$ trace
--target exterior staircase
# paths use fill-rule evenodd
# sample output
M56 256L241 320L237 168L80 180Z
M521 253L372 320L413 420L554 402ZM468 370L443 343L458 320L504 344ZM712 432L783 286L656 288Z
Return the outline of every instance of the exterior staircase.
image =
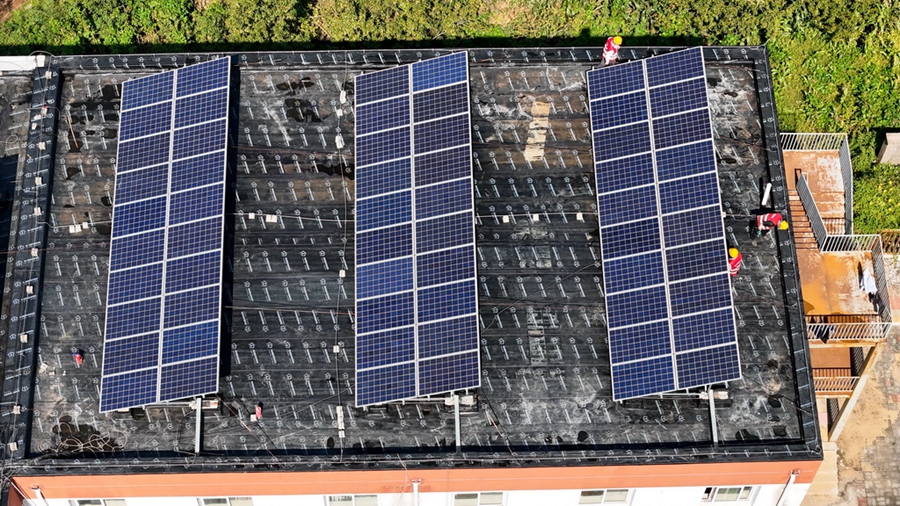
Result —
M788 190L788 196L790 215L792 220L791 225L796 247L799 251L801 249L814 250L819 248L814 234L799 195L796 190Z

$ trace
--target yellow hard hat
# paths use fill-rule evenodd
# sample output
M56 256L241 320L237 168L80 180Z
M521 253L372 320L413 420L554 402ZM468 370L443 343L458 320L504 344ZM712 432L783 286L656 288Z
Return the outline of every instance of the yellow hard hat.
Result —
M739 254L739 252L737 248L730 248L728 251L730 258L737 258Z
M613 38L613 42L618 45L622 44L623 40L621 36L616 36Z
M789 229L789 225L787 221L785 220L784 220L780 222L779 228L782 230L787 230Z

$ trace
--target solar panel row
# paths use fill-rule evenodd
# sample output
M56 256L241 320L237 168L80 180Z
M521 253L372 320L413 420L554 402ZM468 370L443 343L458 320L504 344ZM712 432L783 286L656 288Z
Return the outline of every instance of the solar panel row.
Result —
M602 252L612 368L613 398L618 400L740 379L740 372L729 280L725 258L725 242L701 47L638 61L625 63L587 73L597 181Z
M109 278L101 392L101 412L213 393L217 390L223 230L225 196L226 146L230 59L224 58L123 83Z
M474 213L472 189L468 69L464 52L360 76L356 80L356 123L357 197L356 220L357 368L357 405L362 406L474 387L479 384L474 248Z

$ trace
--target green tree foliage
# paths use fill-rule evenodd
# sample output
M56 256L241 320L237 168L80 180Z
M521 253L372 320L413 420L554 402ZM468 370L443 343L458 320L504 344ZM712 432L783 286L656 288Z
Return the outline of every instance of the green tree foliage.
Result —
M868 232L896 225L900 186L896 168L875 165L876 134L885 128L900 128L900 0L356 0L32 0L0 26L0 51L22 54L40 49L58 53L208 50L287 49L353 44L364 47L450 45L547 45L556 44L601 45L607 35L622 34L627 44L650 45L695 44L718 45L766 44L770 52L781 128L785 131L846 132L850 135L856 173L857 230Z

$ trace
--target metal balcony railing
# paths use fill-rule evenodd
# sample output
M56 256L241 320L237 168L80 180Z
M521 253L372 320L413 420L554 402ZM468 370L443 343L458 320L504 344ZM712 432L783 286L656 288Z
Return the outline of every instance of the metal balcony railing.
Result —
M857 341L864 341L879 342L885 340L892 326L890 322L835 323L809 323L810 317L807 317L807 330L808 340L819 339L826 343L830 340L846 341L850 340Z
M894 254L900 253L900 230L896 229L892 229L888 230L883 230L879 233L882 237L884 250L885 253Z
M853 235L853 172L849 147L846 134L836 133L782 133L780 137L783 151L838 151L844 186L845 214L843 234Z
M817 369L813 369L814 377L814 387L817 394L837 394L848 395L852 392L859 380L859 377L845 376L815 376Z
M883 256L882 235L831 234L820 213L810 190L806 176L802 174L796 183L796 189L802 203L818 245L820 252L870 252L872 259L873 273L877 289L873 301L878 317L877 321L865 322L855 321L826 323L822 322L811 322L808 326L809 339L839 339L882 340L886 338L892 324L892 315L890 305L887 279Z

